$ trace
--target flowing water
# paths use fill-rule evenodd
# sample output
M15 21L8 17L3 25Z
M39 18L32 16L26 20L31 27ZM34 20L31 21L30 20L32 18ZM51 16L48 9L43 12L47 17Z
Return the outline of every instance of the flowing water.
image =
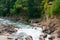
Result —
M43 31L42 33L42 28L37 27L33 27L30 25L25 24L21 22L16 22L11 20L0 18L0 23L6 23L16 25L18 27L20 27L17 32L13 33L13 35L14 35L21 38L21 35L24 40L26 39L24 38L28 36L26 35L28 35L32 36L33 40L39 40L40 35L44 35ZM50 40L48 39L49 35L44 39L46 40Z

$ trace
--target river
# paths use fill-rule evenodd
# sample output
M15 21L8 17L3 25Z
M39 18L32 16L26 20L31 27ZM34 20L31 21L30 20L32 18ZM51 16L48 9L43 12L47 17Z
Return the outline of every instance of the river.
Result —
M0 18L0 23L6 23L15 25L20 28L18 30L18 31L12 34L19 37L23 35L25 35L23 37L24 40L26 39L24 38L28 35L31 35L33 39L34 40L39 40L40 35L44 35L43 31L42 33L42 28L37 27L33 27L30 25L26 24L22 22L19 22L6 19L2 18ZM46 40L50 40L48 38L49 34L45 39ZM26 34L24 34L24 33L25 33Z

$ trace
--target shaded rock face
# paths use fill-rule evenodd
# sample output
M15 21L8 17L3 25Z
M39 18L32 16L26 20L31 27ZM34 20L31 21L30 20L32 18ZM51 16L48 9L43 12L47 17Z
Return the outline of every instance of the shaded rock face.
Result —
M15 28L16 26L8 24L6 24L0 23L0 34L9 33L10 34L17 31Z
M26 39L27 40L33 40L32 36L28 35Z

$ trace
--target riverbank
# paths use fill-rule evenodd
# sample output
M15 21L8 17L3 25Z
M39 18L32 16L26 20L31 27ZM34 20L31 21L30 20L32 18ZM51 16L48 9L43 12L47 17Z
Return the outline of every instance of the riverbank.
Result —
M45 30L49 30L48 32L46 31L47 33L51 33L54 32L55 30L59 30L60 29L60 19L57 19L55 16L54 18L49 18L46 22L45 20L40 20L40 19L30 19L28 21L26 19L22 18L19 19L19 18L16 19L16 18L13 18L13 17L12 18L11 17L8 18L8 17L0 17L4 19L13 20L13 21L22 22L26 24L28 24L34 27L36 26L36 27L40 27L43 28L44 32ZM52 32L49 31L52 31ZM25 20L25 21L24 20ZM52 28L52 29L51 28ZM50 30L51 29L51 30Z

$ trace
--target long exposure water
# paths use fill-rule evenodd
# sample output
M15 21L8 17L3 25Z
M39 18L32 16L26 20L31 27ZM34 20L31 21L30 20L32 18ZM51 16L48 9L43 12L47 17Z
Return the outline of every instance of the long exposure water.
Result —
M11 20L0 18L0 23L6 23L16 25L18 27L20 27L17 32L13 33L15 35L19 37L23 35L22 39L23 38L25 40L25 37L28 35L32 36L33 40L39 40L40 35L44 35L43 31L42 33L42 28L37 27L33 27L30 25L25 24L21 22L16 22ZM48 37L48 35L45 39L45 40L49 40Z

